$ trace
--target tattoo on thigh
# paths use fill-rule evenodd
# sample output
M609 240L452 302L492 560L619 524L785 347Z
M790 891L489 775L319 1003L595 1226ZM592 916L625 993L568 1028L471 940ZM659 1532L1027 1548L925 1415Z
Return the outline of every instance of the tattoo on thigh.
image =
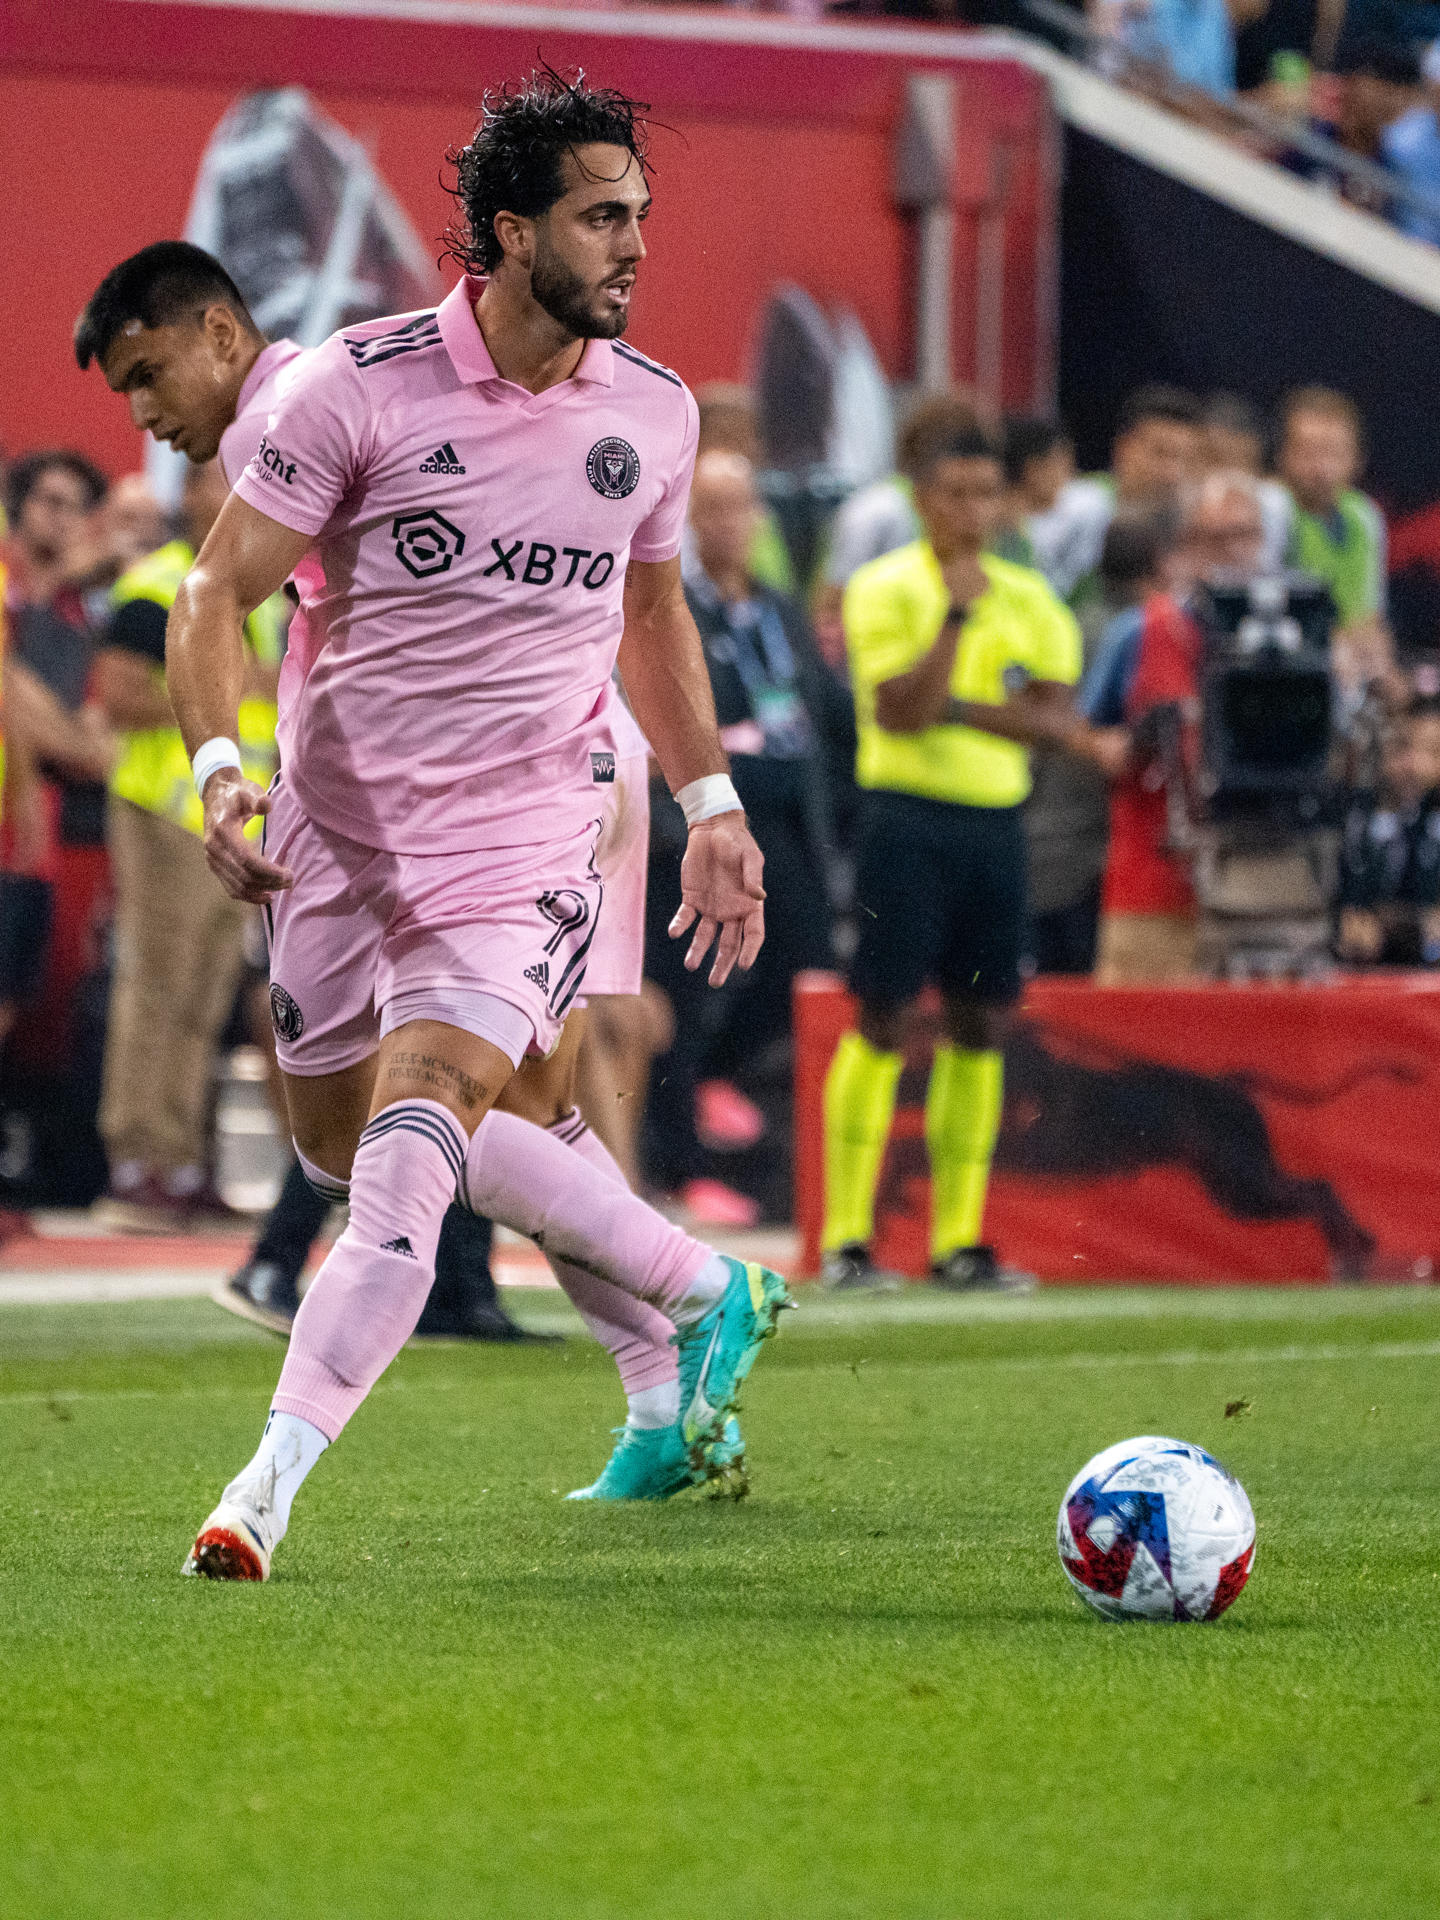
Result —
M387 1082L427 1086L451 1097L468 1112L482 1105L489 1096L489 1088L444 1057L418 1052L405 1052L392 1055L386 1069Z

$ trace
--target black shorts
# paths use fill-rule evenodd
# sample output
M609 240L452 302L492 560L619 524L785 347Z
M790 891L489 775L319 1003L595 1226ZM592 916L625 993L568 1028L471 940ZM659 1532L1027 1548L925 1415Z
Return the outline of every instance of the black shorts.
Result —
M884 791L863 793L856 896L859 939L850 970L850 990L863 1001L885 1005L907 1004L928 984L950 995L1003 1006L1018 998L1026 893L1026 856L1020 809L974 807Z
M53 913L53 889L50 883L33 877L0 873L0 1002L23 1003L32 997L40 985L48 952Z

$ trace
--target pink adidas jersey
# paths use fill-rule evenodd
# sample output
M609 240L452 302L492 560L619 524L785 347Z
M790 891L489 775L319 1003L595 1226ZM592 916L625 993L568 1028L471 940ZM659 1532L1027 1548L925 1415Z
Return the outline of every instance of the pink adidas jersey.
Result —
M304 607L311 661L281 741L288 778L311 818L360 843L404 854L522 845L565 834L594 804L592 750L610 750L611 675L622 631L626 563L665 561L679 552L698 424L695 403L679 378L620 342L589 341L576 375L536 396L498 376L473 313L479 284L466 280L434 311L373 322L333 337L307 357L279 399L236 492L259 511L314 539L324 583Z
M267 346L258 357L240 390L235 418L220 439L219 458L227 481L233 487L257 450L270 415L306 360L308 350L284 339ZM303 606L290 620L278 691L279 737L283 754L286 746L287 721L312 658ZM295 570L294 582L302 601L315 598L323 586L323 574L315 555L307 555Z

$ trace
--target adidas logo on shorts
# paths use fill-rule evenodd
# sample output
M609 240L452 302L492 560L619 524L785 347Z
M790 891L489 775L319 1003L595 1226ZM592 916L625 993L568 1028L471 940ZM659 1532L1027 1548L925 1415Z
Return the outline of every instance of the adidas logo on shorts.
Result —
M548 962L544 960L524 970L524 977L534 983L544 992L549 992L549 983Z
M420 464L418 471L424 474L463 475L468 471L460 461L452 445L447 441Z
M382 1244L379 1250L399 1255L413 1260L417 1258L408 1236L400 1235L390 1241Z

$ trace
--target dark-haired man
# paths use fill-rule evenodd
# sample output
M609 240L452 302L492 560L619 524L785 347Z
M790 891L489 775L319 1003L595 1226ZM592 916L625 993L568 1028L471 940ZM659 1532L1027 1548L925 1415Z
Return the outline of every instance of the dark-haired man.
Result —
M849 981L859 1004L857 1030L844 1035L828 1073L824 1094L825 1202L823 1279L834 1288L861 1289L886 1284L871 1259L874 1201L915 1002L928 984L943 995L945 1035L935 1054L926 1101L926 1135L932 1171L932 1278L954 1290L1013 1290L1034 1280L1007 1273L981 1235L989 1167L1001 1114L1003 1026L1017 993L1025 903L1025 851L1020 811L1029 787L1026 744L1067 738L1073 722L1069 692L1081 669L1080 639L1075 620L1039 574L988 553L1003 503L1004 472L997 447L977 429L934 446L916 478L916 502L926 537L858 570L847 587L844 613L859 731L857 778L866 798L855 890L861 929Z
M1098 568L1105 531L1117 510L1148 511L1174 506L1183 485L1198 475L1202 452L1202 409L1196 397L1176 387L1156 384L1138 388L1122 405L1113 442L1110 472L1076 479L1063 490L1051 513L1037 517L1030 529L1038 561L1057 591L1078 607L1098 594Z
M207 852L228 891L268 906L280 1048L298 1149L320 1179L349 1184L350 1222L302 1303L262 1446L201 1531L189 1566L218 1578L265 1578L295 1491L411 1331L431 1279L440 1224L452 1194L511 1197L512 1213L550 1248L660 1311L677 1328L682 1446L700 1472L786 1295L778 1276L726 1260L668 1226L613 1177L539 1130L486 1118L525 1052L550 1052L583 975L601 895L595 867L596 790L613 770L610 676L618 647L636 714L687 811L692 837L675 925L697 967L715 944L714 980L752 961L764 934L760 862L724 768L699 641L684 603L677 555L695 437L694 404L676 375L621 347L650 198L633 104L548 74L486 101L480 129L459 160L460 254L472 272L437 310L348 330L316 350L289 386L174 607L168 645L170 686L205 805ZM307 647L281 711L282 779L271 797L243 778L233 746L240 618L315 549L326 586L302 602ZM256 814L267 816L263 851L242 834Z

